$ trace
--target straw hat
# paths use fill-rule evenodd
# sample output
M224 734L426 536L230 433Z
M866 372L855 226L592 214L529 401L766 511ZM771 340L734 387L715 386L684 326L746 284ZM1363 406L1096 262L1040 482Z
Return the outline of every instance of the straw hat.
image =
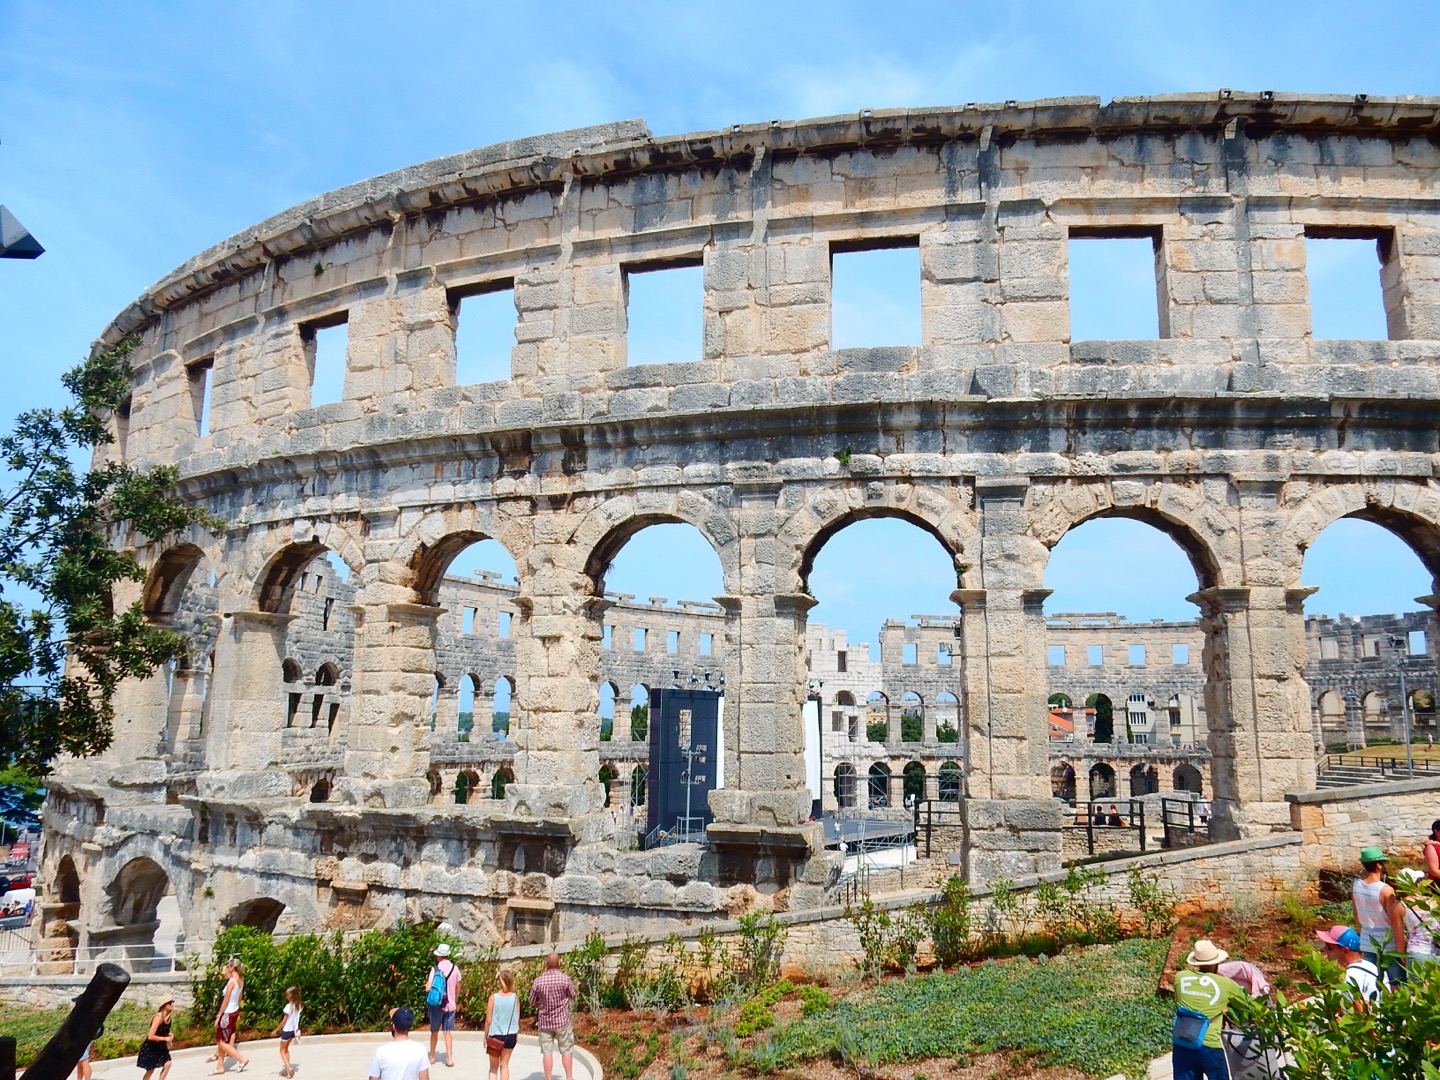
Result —
M1227 952L1217 947L1208 939L1198 939L1185 961L1187 966L1209 966L1221 963L1230 957Z

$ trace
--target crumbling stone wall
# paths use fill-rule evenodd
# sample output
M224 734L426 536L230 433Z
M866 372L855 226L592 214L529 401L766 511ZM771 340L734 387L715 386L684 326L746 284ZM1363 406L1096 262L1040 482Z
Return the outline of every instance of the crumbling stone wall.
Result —
M163 552L141 549L153 579L116 597L165 596L201 560L216 571L216 628L202 771L184 756L187 790L170 790L173 755L156 749L168 703L162 679L125 687L121 708L132 720L104 760L64 764L51 790L106 817L104 825L47 813L45 873L66 853L83 863L81 921L101 932L111 886L134 851L164 867L192 930L263 889L304 921L377 922L463 903L476 936L567 932L623 909L663 921L710 916L754 900L798 909L819 904L838 867L810 821L801 742L809 566L833 532L867 516L896 516L928 530L955 561L965 775L963 869L976 882L1057 866L1060 814L1050 794L1044 570L1049 551L1071 528L1099 515L1139 517L1175 536L1197 572L1216 837L1290 830L1287 794L1314 787L1315 757L1300 570L1305 548L1338 517L1365 516L1400 532L1434 572L1440 565L1440 495L1436 489L1440 253L1432 214L1439 101L1223 94L1151 99L1070 99L844 117L656 139L635 121L489 147L328 193L195 256L118 316L104 340L138 332L127 458L176 464L184 491L231 525ZM605 567L635 531L658 522L691 523L715 549L722 575L716 666L726 675L726 776L695 878L677 888L622 850L598 783ZM432 723L444 609L437 586L457 553L478 538L495 538L516 560L514 783L484 805L431 803ZM283 667L300 573L326 551L349 566L355 637L344 738L323 803L310 803L288 771ZM1071 341L1068 241L1116 234L1154 240L1158 340ZM921 341L836 350L829 339L831 255L897 243L918 249ZM1387 341L1318 341L1310 331L1304 240L1332 234L1376 239ZM626 352L628 275L675 263L703 267L703 343L698 361L630 366ZM518 321L508 381L458 387L453 329L464 294L512 287ZM349 344L342 401L311 402L316 333L342 325ZM212 430L198 430L207 386Z

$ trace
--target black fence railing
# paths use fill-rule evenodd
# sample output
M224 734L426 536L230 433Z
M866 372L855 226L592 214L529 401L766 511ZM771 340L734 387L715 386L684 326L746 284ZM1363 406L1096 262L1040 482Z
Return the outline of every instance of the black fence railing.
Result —
M1137 799L1124 800L1098 800L1075 803L1071 809L1071 819L1067 824L1070 829L1084 829L1087 854L1096 855L1097 837L1108 838L1134 833L1139 851L1144 852L1148 849L1145 803ZM1109 851L1120 850L1114 844L1101 844Z

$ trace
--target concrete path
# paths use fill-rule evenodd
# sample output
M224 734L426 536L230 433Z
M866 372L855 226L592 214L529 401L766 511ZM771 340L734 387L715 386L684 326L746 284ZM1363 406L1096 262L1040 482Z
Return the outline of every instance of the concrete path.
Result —
M304 1037L290 1055L296 1068L296 1080L366 1080L372 1052L389 1038L385 1032ZM484 1038L479 1032L457 1031L454 1038L457 1064L453 1069L444 1066L442 1040L440 1058L430 1071L431 1080L479 1080L485 1076L489 1061L484 1049ZM278 1076L281 1068L276 1038L241 1042L238 1049L251 1060L245 1076L265 1080ZM510 1080L543 1080L538 1040L534 1034L522 1033L510 1061ZM202 1080L215 1065L206 1059L214 1049L201 1047L175 1051L168 1080ZM96 1080L140 1080L133 1057L94 1062L93 1070ZM593 1055L577 1046L574 1063L574 1080L603 1080L603 1070ZM412 1033L411 1039L428 1047L428 1031ZM563 1077L557 1054L552 1075L556 1080ZM236 1077L236 1065L230 1060L227 1077Z

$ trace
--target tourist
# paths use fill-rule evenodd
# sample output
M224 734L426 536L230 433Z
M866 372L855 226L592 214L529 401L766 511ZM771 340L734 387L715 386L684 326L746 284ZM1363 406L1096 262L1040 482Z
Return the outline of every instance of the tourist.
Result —
M236 1049L238 1017L241 1006L244 981L244 965L238 958L232 957L225 962L224 971L227 980L222 995L220 1009L215 1023L217 1068L210 1075L222 1075L225 1071L225 1057L233 1057L238 1063L237 1072L244 1072L250 1061Z
M1406 965L1407 975L1413 973L1419 965L1436 962L1436 938L1440 933L1440 923L1434 914L1423 908L1418 910L1400 898L1399 902L1403 910L1406 941ZM1400 875L1417 888L1426 880L1426 872L1418 869L1404 868L1399 871Z
M542 1080L550 1080L554 1053L558 1050L561 1058L565 1080L573 1080L573 1058L574 1038L571 1017L571 1004L577 996L575 985L568 975L561 970L559 954L552 951L547 957L545 970L532 982L528 1002L537 1009L537 1024L542 1060Z
M1388 982L1376 963L1362 955L1360 935L1352 928L1335 924L1327 931L1316 931L1316 937L1321 942L1324 956L1346 966L1344 980L1354 1001L1354 1008L1362 1012L1372 1003L1378 1001L1383 989L1389 989Z
M171 1066L171 1047L175 1038L171 1033L171 1019L174 1008L174 999L167 999L161 1003L152 1017L148 1033L137 1055L137 1066L144 1071L143 1080L149 1080L156 1069L160 1069L159 1080L166 1080Z
M282 1075L286 1077L294 1077L295 1069L290 1058L290 1051L298 1042L300 1034L299 1022L302 1009L301 994L297 986L286 987L285 994L286 1001L282 1011L282 1019L273 1034L279 1038L279 1052L282 1062Z
M508 969L501 969L497 975L497 990L490 995L487 1003L485 1024L487 1053L489 1057L489 1080L509 1080L509 1061L518 1040L520 1014L513 973Z
M1184 967L1175 977L1176 1018L1172 1034L1173 1080L1229 1080L1229 1072L1221 1039L1223 1018L1231 1001L1245 998L1245 991L1232 980L1218 973L1218 965L1228 960L1228 954L1206 939L1198 939L1186 958Z
M1423 843L1422 850L1425 866L1425 877L1432 882L1440 882L1440 820L1435 820L1430 827L1430 836Z
M461 979L459 969L450 958L451 946L447 943L440 943L434 951L436 962L428 975L426 1003L430 1033L429 1064L436 1063L437 1042L442 1031L444 1036L446 1067L454 1067L453 1040L458 994Z
M423 1045L411 1041L409 1036L414 1024L414 1012L409 1006L403 1006L390 1010L391 1041L375 1050L370 1063L368 1075L371 1080L428 1080L429 1076L427 1053Z
M1108 814L1105 819L1104 824L1111 827L1123 827L1125 823L1118 811L1116 804L1111 803Z
M1388 950L1404 955L1406 947L1404 924L1404 909L1393 887L1384 878L1388 858L1378 846L1368 846L1359 852L1364 874L1352 884L1352 907L1363 956L1378 965ZM1388 965L1389 981L1393 984L1404 981L1404 969L1399 959L1392 959Z

